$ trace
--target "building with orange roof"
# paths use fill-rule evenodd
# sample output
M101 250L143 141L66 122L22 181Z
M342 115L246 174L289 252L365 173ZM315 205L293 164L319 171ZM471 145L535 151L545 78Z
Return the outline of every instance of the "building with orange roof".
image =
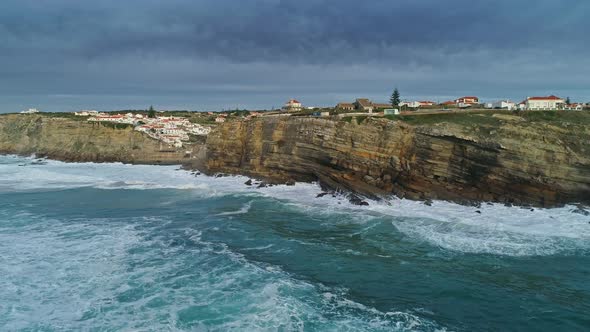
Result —
M564 99L561 98L554 95L539 97L528 97L525 101L525 110L560 110L564 109L566 104Z

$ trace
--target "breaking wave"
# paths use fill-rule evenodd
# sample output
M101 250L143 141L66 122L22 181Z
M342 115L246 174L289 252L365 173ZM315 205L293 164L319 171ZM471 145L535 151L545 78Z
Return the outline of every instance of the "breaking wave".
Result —
M136 166L120 164L67 163L10 156L0 159L0 330L214 330L266 331L289 330L354 331L412 331L479 330L483 318L497 330L507 330L507 324L523 330L552 324L559 315L572 315L584 324L585 311L579 309L589 298L585 285L590 248L590 217L571 212L575 207L551 209L527 209L486 203L474 208L438 200L429 207L420 202L396 199L369 201L369 206L353 206L344 195L322 195L319 185L302 183L294 186L246 186L246 176L208 177L171 166ZM505 323L486 318L508 315L531 303L526 315L514 315ZM536 325L528 317L548 317ZM449 299L457 303L457 309L448 307ZM485 310L468 312L481 304Z
M243 195L255 197L268 197L293 206L300 211L314 215L355 215L355 222L364 223L377 219L383 222L389 222L400 232L407 236L447 250L465 253L479 253L514 256L524 256L587 253L590 248L590 217L573 213L573 206L551 209L527 209L516 207L507 207L500 204L483 204L479 207L470 207L437 200L430 207L416 201L394 199L379 201L370 201L370 207L352 206L343 195L326 195L320 198L315 198L322 190L315 184L301 183L291 187L282 185L262 188L243 184L248 178L242 176L212 177L200 175L171 166L130 165L115 163L79 163L75 164L49 160L39 165L32 165L33 158L11 157L2 157L0 184L0 190L28 191L90 187L101 189L125 189L134 190L167 189L185 190L202 197L212 197L230 195ZM219 216L232 216L249 213L253 205L250 201L237 210L220 212Z
M155 218L136 218L131 220L101 219L81 221L52 219L34 215L21 215L22 219L36 222L17 226L4 224L0 225L0 251L4 253L0 270L3 276L0 280L0 327L9 330L29 329L50 330L92 329L119 330L239 330L246 331L303 330L309 328L331 331L402 331L419 329L425 331L442 330L437 324L410 313L400 312L383 312L348 299L346 290L317 285L295 279L276 266L251 262L222 243L211 243L201 239L201 231L186 229L174 234L163 232L168 220ZM149 229L144 228L145 223L152 224Z

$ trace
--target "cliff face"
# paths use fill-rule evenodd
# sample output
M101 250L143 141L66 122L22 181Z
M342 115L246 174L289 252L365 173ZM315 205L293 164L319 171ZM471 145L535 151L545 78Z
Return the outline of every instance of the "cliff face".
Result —
M148 137L130 128L120 129L92 123L79 119L52 117L45 115L30 115L13 114L0 116L0 153L25 154L35 154L55 159L67 161L117 162L155 164L177 164L193 162L194 158L187 157L186 152L194 149L192 155L196 157L200 152L197 145L193 148L171 149Z
M532 121L516 116L500 114L481 118L481 123L444 122L425 124L413 124L385 119L364 119L359 125L354 118L350 121L317 118L291 117L266 118L250 121L225 123L208 136L207 164L209 172L239 173L281 182L292 180L318 180L329 186L359 192L370 196L392 194L413 199L443 199L461 202L478 201L491 201L524 205L551 206L575 202L590 203L590 131L587 126L573 124L557 125L548 122Z
M208 136L206 146L195 144L188 148L171 149L148 137L131 129L117 129L76 119L37 115L0 115L0 153L36 154L67 161L120 162L158 164L184 164L213 173L244 174L277 182L318 180L328 186L374 196L393 194L413 199L443 199L461 202L478 201L493 201L523 205L552 206L576 202L590 204L590 114L585 121L532 121L524 117L505 114L466 118L447 115L434 122L414 121L396 121L374 118L345 120L304 117L271 117L222 124Z

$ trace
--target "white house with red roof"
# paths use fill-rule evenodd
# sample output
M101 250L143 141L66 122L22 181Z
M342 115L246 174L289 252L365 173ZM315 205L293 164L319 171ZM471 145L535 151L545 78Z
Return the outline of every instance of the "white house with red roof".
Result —
M283 106L283 110L288 111L301 111L302 107L302 103L295 99L291 99Z
M525 110L559 110L564 109L565 105L565 100L556 96L552 95L551 96L541 97L528 97L525 101Z
M459 107L463 108L466 107L470 107L474 105L479 104L479 98L475 96L464 96L466 97L462 97L455 100L455 104Z

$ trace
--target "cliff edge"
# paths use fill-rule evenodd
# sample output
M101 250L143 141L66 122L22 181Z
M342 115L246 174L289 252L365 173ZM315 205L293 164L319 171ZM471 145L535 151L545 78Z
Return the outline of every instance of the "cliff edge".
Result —
M207 141L207 167L209 172L244 174L277 182L318 180L329 187L357 192L371 197L391 194L412 199L441 199L465 203L483 201L550 207L570 203L590 203L590 127L585 123L590 121L589 114L575 112L579 115L547 115L543 113L515 115L491 112L487 114L457 114L390 118L392 119L363 117L351 118L269 117L246 121L225 123L211 133Z
M419 115L384 118L359 117L329 118L299 116L254 118L249 120L231 121L220 125L209 134L206 144L193 144L188 147L174 149L131 129L88 122L78 118L52 114L13 114L0 116L0 153L33 154L66 161L120 162L154 164L181 164L210 173L242 174L279 183L294 181L318 181L331 188L355 192L371 197L391 195L413 199L441 199L464 203L485 201L549 207L572 203L590 204L590 114L585 112L530 112L518 114L491 111L483 113Z

